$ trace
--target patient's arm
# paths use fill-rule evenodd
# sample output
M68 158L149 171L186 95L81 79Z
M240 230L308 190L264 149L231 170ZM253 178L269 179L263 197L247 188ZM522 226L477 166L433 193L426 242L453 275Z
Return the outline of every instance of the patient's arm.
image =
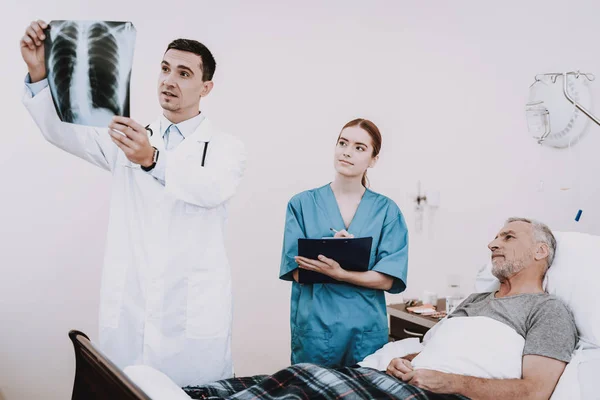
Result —
M413 385L438 393L455 394L460 394L475 400L482 399L514 398L525 399L549 399L560 377L566 366L565 362L542 356L532 355L525 355L523 359L523 373L521 379L485 379L421 369L406 374L402 379Z
M543 356L533 355L527 355L523 357L523 370L522 379L500 380L484 379L462 376L458 379L459 384L457 392L471 398L475 399L500 398L504 397L526 399L549 399L558 381L566 366L565 362Z

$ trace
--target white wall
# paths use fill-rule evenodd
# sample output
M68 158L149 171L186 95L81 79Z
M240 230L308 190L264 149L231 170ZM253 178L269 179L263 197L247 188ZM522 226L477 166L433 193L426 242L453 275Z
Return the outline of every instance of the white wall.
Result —
M0 29L3 125L0 167L2 171L0 293L0 395L10 400L39 398L60 399L69 398L75 365L67 331L76 327L96 339L99 280L107 220L110 176L44 142L20 101L25 66L20 57L18 43L26 25L34 18L132 20L138 31L132 86L132 117L147 124L161 112L155 99L155 83L162 52L170 40L182 36L200 39L213 51L218 62L214 90L202 108L218 126L243 138L252 156L247 175L231 208L228 243L233 266L235 304L234 359L238 375L271 372L289 363L289 284L277 281L285 204L294 193L326 183L332 178L332 150L342 124L359 115L378 123L385 137L380 163L371 173L372 188L394 199L404 211L411 232L409 283L405 296L418 296L426 288L444 294L448 272L461 274L464 286L469 286L477 268L488 259L486 245L507 216L518 215L539 218L557 230L577 230L600 235L600 197L597 173L600 168L600 128L591 125L586 137L572 149L579 173L579 191L559 192L553 173L567 166L567 152L546 151L540 163L540 149L527 135L524 110L528 87L536 73L579 69L600 75L600 54L597 50L599 3L531 1L486 2L476 1L335 1L324 7L316 1L281 2L217 2L199 1L147 3L106 0L89 5L72 0L32 1L12 4ZM420 179L426 189L441 191L441 201L433 230L415 235L412 196ZM592 85L598 114L600 110L600 82ZM537 193L535 184L542 177L547 190ZM572 221L578 208L585 210L579 224Z

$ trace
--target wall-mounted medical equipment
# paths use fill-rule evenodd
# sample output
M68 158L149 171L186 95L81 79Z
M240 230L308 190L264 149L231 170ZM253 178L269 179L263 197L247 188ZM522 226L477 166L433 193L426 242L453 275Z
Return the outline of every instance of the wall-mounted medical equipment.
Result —
M557 148L566 148L577 142L583 134L588 124L590 119L600 126L600 120L589 111L591 103L590 83L596 78L592 73L572 72L538 74L530 88L528 101L525 108L528 128L529 132L540 144Z
M565 166L561 168L562 173L566 175L566 182L562 182L559 186L561 191L566 191L577 185L573 183L577 180L576 163L571 151L571 146L579 141L585 132L590 120L600 126L600 119L590 112L592 100L590 85L596 78L593 74L576 71L557 73L546 73L536 75L533 83L530 87L528 101L525 108L528 130L531 135L537 140L538 144L555 148L568 148L569 150ZM579 222L583 213L582 209L577 208L575 221ZM543 192L544 182L540 181L538 190Z
M427 208L429 215L429 226L430 235L433 231L433 225L435 213L440 204L440 194L436 191L432 191L422 192L421 187L421 182L419 181L417 185L417 194L413 196L413 200L415 203L415 232L420 233L423 231L424 215Z

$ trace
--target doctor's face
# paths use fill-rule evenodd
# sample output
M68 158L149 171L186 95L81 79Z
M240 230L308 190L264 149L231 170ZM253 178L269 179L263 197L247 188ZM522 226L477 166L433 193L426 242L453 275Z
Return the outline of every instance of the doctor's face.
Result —
M202 58L198 55L190 52L173 49L169 49L165 54L161 63L161 71L158 78L158 94L160 105L165 111L169 111L173 113L193 116L198 113L200 99L208 94L212 88L212 81L204 82L202 79Z
M505 280L518 273L534 262L534 248L535 244L533 236L533 231L530 223L519 221L507 223L492 242L488 246L492 253L492 274L500 280Z
M351 177L362 176L367 169L374 166L378 158L373 156L373 144L370 135L362 128L358 126L353 126L343 129L338 139L334 154L334 166L337 173L347 177Z

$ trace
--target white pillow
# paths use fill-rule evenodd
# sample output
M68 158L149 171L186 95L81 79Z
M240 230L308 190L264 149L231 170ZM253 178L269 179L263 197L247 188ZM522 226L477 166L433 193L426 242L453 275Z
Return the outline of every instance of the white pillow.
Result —
M567 366L560 378L550 400L573 400L577 399L586 400L598 399L597 385L596 381L600 373L600 349L589 349L577 348L571 361Z
M548 293L556 295L568 305L574 316L580 339L595 346L600 348L600 314L598 310L600 306L600 298L598 294L600 286L600 236L596 236L577 232L556 232L557 250L553 264L548 271L546 289Z
M141 365L137 365L133 366L129 366L124 369L124 373L141 389L153 400L190 400L190 397L167 376L163 373L149 366Z
M498 290L500 286L500 282L492 273L492 267L491 258L478 272L476 277L475 286L475 292L480 293L493 292Z
M577 232L553 232L558 243L554 261L547 274L545 284L546 291L557 296L570 308L573 313L580 339L596 347L600 347L600 315L597 311L600 307L600 298L598 294L600 286L600 236L596 236ZM477 291L483 292L496 290L499 285L498 281L491 273L491 261L486 266L478 272L475 285Z

